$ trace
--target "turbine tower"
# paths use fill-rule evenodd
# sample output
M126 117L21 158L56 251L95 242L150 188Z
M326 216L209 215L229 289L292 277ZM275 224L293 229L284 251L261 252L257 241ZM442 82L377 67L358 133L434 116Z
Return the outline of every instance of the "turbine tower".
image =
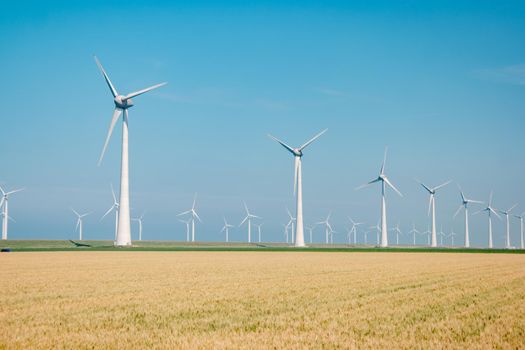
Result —
M392 232L393 230L396 234L396 245L399 245L399 236L401 233L401 231L399 227L399 223L394 227L392 228Z
M166 83L159 84L125 95L119 95L98 59L95 55L95 60L107 84L114 99L115 107L101 155L98 162L99 167L102 161L116 123L121 115L123 115L122 122L122 142L121 165L120 192L120 201L119 218L117 236L115 243L116 246L131 246L130 216L129 179L128 144L128 109L133 106L132 98L138 96L147 92L165 85Z
M139 241L142 241L142 229L143 227L142 222L144 214L144 213L138 218L132 218L132 220L138 222L139 228Z
M83 239L83 221L82 219L86 216L90 214L91 213L80 214L72 208L71 209L73 212L77 217L77 219L75 231L78 230L79 230L79 240L82 241Z
M224 225L220 233L225 232L225 241L228 242L229 242L229 229L235 227L232 225L227 223L227 221L224 216L223 218L224 222Z
M288 209L287 207L286 210L289 217L289 221L287 224L289 228L291 225L291 235L292 233L291 241L294 242L294 231L295 233L294 226L295 221L296 223L296 218L294 218Z
M191 216L188 220L183 220L179 219L179 222L184 223L186 226L186 242L189 242L190 240L190 224L192 220Z
M198 219L199 222L202 222L195 209L196 209L196 200L197 194L195 194L194 197L192 207L190 210L181 213L176 216L181 216L189 214L191 215L191 241L195 243L195 219Z
M505 211L501 210L498 211L506 217L506 248L509 249L510 249L511 246L510 241L510 229L509 218L510 212L519 204L515 204L510 208Z
M493 193L492 191L491 191L488 204L486 208L479 211L474 214L477 214L484 211L488 212L488 248L491 249L493 248L493 241L492 222L492 217L491 215L493 214L501 220L501 218L494 207L492 207Z
M239 227L243 225L246 221L247 222L248 230L248 243L251 243L251 219L261 219L261 217L254 215L250 213L248 208L245 202L243 202L245 209L246 213L246 217L243 220L239 225Z
M354 244L357 244L357 227L364 224L363 222L355 222L350 216L349 219L352 224L351 233L353 234L353 238Z
M295 239L294 243L296 247L305 247L303 224L303 214L302 191L302 162L303 150L328 130L325 129L304 144L298 148L293 148L271 135L267 135L280 144L292 154L295 160L294 181L294 195L296 198L296 219L297 223L295 232L292 232L292 237L295 233Z
M452 181L450 180L440 185L433 188L431 188L422 183L418 181L423 188L430 194L428 214L432 213L432 219L431 226L432 224L431 237L431 247L437 247L436 221L435 197L436 191L441 188L449 184Z
M520 215L513 215L520 220L520 249L525 249L524 242L524 229L523 220L525 216L525 212Z
M415 228L415 224L413 222L412 229L408 232L413 235L413 244L415 247L416 243L416 233L419 234L421 233Z
M331 216L331 212L330 212L325 220L320 222L315 223L315 225L324 225L325 227L325 241L327 245L329 242L329 235L330 231L334 231L333 230L329 222Z
M447 236L451 238L451 246L454 246L454 238L456 234L452 229L451 232L451 233Z
M257 228L258 234L258 242L261 243L261 229L262 223L258 223L260 224L255 224Z
M381 247L388 247L387 217L386 212L386 206L385 195L386 185L390 186L396 193L402 197L401 193L389 180L384 171L385 170L385 166L387 154L387 148L385 148L384 159L380 171L379 176L375 179L357 188L360 189L368 186L372 184L377 182L381 182L381 193L382 197L381 206Z
M462 204L459 206L453 217L455 218L459 213L462 208L464 208L465 220L465 248L469 248L470 247L469 226L469 222L468 205L471 203L483 204L483 202L466 198L466 197L461 189L460 188L460 192Z
M2 194L2 197L0 201L0 207L2 207L2 240L7 240L8 236L8 221L10 220L14 221L9 215L8 210L9 196L12 194L22 191L24 189L18 189L11 191L6 192L1 186L0 190Z
M115 212L115 242L117 239L118 230L119 218L119 203L116 198L114 190L112 184L110 184L113 201L112 205L102 217L100 220L101 221L110 213L114 210Z
M309 231L310 244L314 243L313 242L313 231L314 227L312 226L310 226L306 225L305 227L307 231Z

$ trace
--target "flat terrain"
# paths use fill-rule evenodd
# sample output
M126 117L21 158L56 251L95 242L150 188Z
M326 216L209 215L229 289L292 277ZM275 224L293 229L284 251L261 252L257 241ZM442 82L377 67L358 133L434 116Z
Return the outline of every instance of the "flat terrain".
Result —
M380 253L258 252L85 252L0 253L0 348L228 348L444 348L522 348L525 343L525 256L521 254Z

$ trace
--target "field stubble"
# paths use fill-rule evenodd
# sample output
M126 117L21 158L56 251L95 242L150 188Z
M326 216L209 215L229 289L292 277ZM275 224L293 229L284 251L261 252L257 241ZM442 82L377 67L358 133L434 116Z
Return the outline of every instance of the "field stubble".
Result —
M0 254L0 348L321 348L522 348L525 338L525 256L499 254L389 253L185 252L42 252Z

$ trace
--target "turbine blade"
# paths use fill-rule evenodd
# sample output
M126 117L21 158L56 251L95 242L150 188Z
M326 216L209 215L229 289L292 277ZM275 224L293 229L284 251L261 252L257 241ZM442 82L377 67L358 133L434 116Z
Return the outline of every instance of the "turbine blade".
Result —
M317 139L327 131L329 129L326 129L316 135L311 139L304 144L299 148L301 151L303 150Z
M153 86L147 88L134 92L130 93L123 98L121 99L124 101L128 100L129 99L140 95L145 93L163 86L167 84L167 82L162 82L164 83L157 84Z
M416 180L419 184L431 194L432 194L432 189L431 189L423 183L418 180Z
M434 188L434 192L435 191L451 183L452 181L453 180L449 180L444 183Z
M388 147L385 147L384 156L383 162L381 167L380 174L384 174L384 170L386 162L387 156Z
M122 110L118 108L115 108L113 116L110 125L101 155L98 162L99 167L102 161L111 136L116 123L122 112Z
M497 218L501 220L502 219L500 215L492 208L489 209L489 210L496 215Z
M460 205L459 207L453 216L454 219L459 213L463 206L464 205Z
M196 201L197 193L195 193L192 206L192 209L195 209Z
M177 216L181 216L186 215L192 212L193 211L190 210L183 212L177 215Z
M269 137L280 144L286 149L294 155L295 155L294 149L282 141L273 136L269 134L268 133L268 137Z
M196 211L193 210L192 212L195 217L200 221L198 222L202 222L202 221L196 212Z
M117 204L117 200L116 197L112 183L110 183L110 189L111 187L112 196L115 204L116 202Z
M518 203L515 204L510 208L507 210L507 213L510 213L513 209L517 207Z
M241 226L248 220L249 216L246 216L243 221L238 225Z
M6 195L10 195L24 190L24 188L19 188L21 189L17 189L6 193Z
M105 80L113 96L114 97L115 97L119 94L118 93L111 82L102 65L96 56L94 56L94 58L97 64L99 69L104 77Z
M402 193L392 184L386 176L382 179L397 193L398 193L399 196L403 197Z
M80 216L80 214L72 208L71 209L79 218Z
M374 183L376 183L382 180L379 178L376 179L371 181L367 183L362 185L355 188L355 190L359 190L363 188L367 187Z
M113 204L108 210L102 217L100 220L101 222L115 207Z

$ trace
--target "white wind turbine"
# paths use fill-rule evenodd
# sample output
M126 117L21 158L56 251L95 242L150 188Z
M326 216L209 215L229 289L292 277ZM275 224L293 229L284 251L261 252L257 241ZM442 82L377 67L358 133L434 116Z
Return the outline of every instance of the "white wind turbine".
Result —
M224 223L224 225L220 233L225 232L225 241L228 242L229 242L229 229L234 227L234 225L228 224L226 219L227 218L223 217Z
M247 222L248 232L248 243L251 243L251 219L261 219L261 217L254 215L250 213L248 208L245 202L243 202L245 208L246 214L246 216L239 225L239 227L243 225L246 221Z
M196 219L200 222L202 222L196 211L196 200L197 194L195 194L194 197L192 207L190 210L182 212L176 216L181 216L189 214L191 215L191 241L195 243L195 219Z
M295 233L295 240L294 242L296 247L304 247L305 245L304 239L303 220L302 186L302 164L303 150L323 134L327 131L327 128L298 148L293 148L271 135L267 135L280 144L294 156L295 163L294 178L294 196L296 196L296 219L297 223L295 232L291 232L293 236Z
M98 59L94 57L97 64L107 84L114 99L115 108L101 155L98 162L99 166L103 158L114 128L121 114L123 115L122 132L121 176L120 187L120 210L117 236L115 246L127 246L131 245L129 190L128 133L128 109L133 106L132 98L138 96L147 92L165 85L166 83L159 84L125 95L119 95Z
M427 237L427 245L431 246L430 245L431 241L430 243L431 232L429 226L426 231L422 232L421 235L426 235Z
M366 187L372 184L377 182L381 182L382 189L381 194L382 194L381 211L381 247L387 247L388 245L387 218L386 211L386 206L385 195L386 185L390 186L396 193L402 197L401 193L389 180L384 172L387 154L387 148L385 148L384 159L380 171L379 176L375 179L357 188L358 189Z
M451 238L451 246L454 246L454 238L456 234L452 229L451 232L451 233L447 236Z
M379 236L381 231L381 226L380 228L379 223L378 223L374 226L369 226L369 229L377 231L376 232L376 244L378 245L380 244L380 240Z
M2 240L7 240L8 234L8 221L10 220L15 221L9 216L8 209L9 197L10 195L21 191L25 189L21 188L23 189L18 189L6 192L1 186L0 190L2 194L2 197L0 201L0 207L2 207Z
M285 224L282 224L284 229L284 234L286 241L286 243L289 243L289 225Z
M355 222L350 216L349 219L352 224L351 232L353 235L353 240L354 244L357 244L357 230L358 226L365 224L362 222Z
M296 222L296 218L293 217L290 211L286 208L287 213L289 217L289 222L286 224L290 227L291 225L291 241L294 242L295 242L294 237L295 230L294 227L294 223Z
M441 224L440 231L438 234L440 237L440 246L443 246L443 239L446 234L444 233L442 229L442 225Z
M437 247L436 221L435 195L437 190L449 184L452 181L450 180L440 185L433 188L431 188L422 183L423 182L418 181L423 188L430 194L429 203L428 214L432 213L431 226L432 224L431 237L431 247Z
M396 234L396 245L399 245L399 236L401 233L401 231L399 227L399 223L394 227L392 228L392 232L393 230Z
M466 198L466 197L461 189L460 188L460 192L462 204L459 206L453 217L455 218L459 213L462 208L464 208L465 220L465 248L469 248L470 246L469 224L468 204L472 203L483 204L483 202Z
M519 204L515 204L510 208L505 211L501 210L498 211L506 217L506 248L509 249L510 249L511 245L510 240L510 227L509 218L510 212Z
M310 226L306 225L305 227L307 231L309 231L310 244L314 243L313 242L313 231L314 227L312 226Z
M179 219L179 222L184 223L186 226L186 241L189 242L190 240L190 224L192 221L192 217L188 218L190 219L184 220Z
M261 243L261 228L263 224L261 223L257 224L255 224L257 228L258 234L258 242Z
M144 213L138 218L132 218L132 220L138 222L139 228L139 241L142 241L142 233L143 225L142 221L143 219Z
M421 233L415 228L415 224L413 222L412 229L408 232L413 235L413 244L415 247L416 243L416 233L419 234Z
M367 240L368 242L368 234L371 232L369 231L365 231L364 234L364 242L366 246L368 244Z
M334 231L333 230L329 222L331 216L331 212L330 212L325 220L320 222L315 223L315 225L324 225L325 227L325 241L327 245L329 242L329 237L330 231Z
M484 211L488 212L488 245L489 249L493 249L493 242L492 223L492 214L496 215L500 220L501 218L498 214L496 209L492 206L493 192L491 191L488 204L486 208L479 211L474 214L477 214Z
M116 241L118 233L119 215L119 207L120 207L119 203L116 198L114 190L112 184L110 184L113 201L112 205L102 217L100 220L101 221L110 213L114 210L115 212L115 241Z
M79 240L83 240L83 218L90 214L92 213L90 213L80 214L72 208L71 209L73 212L77 217L75 232L78 228L79 232Z
M520 220L520 249L525 249L524 242L524 229L523 220L525 216L525 212L520 215L514 215L514 217Z

